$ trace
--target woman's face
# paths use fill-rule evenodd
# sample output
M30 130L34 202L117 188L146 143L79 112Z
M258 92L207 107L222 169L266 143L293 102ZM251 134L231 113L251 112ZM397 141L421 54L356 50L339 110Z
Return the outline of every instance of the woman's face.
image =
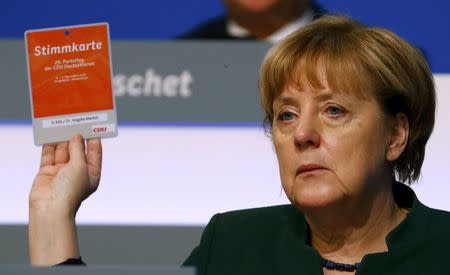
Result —
M303 209L325 207L354 198L362 198L361 194L370 192L376 181L386 169L386 159L387 137L382 112L374 97L361 98L351 93L346 94L332 91L327 88L322 90L314 90L310 88L299 90L289 85L273 102L274 117L272 126L274 143L278 159L283 187L288 197L293 204Z

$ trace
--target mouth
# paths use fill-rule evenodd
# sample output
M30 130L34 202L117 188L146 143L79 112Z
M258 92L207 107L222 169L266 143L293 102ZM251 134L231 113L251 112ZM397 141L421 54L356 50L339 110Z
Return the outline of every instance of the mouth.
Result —
M325 170L329 170L325 167L320 165L314 164L308 164L299 166L296 172L296 175L300 175L303 176L311 174L323 172Z

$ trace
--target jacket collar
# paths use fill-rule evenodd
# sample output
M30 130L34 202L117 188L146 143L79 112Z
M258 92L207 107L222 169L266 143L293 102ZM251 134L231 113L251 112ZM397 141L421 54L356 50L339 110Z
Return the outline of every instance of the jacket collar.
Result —
M395 200L400 208L404 208L409 209L409 212L401 223L387 234L386 241L389 251L394 251L397 249L409 247L413 246L417 246L417 242L420 240L424 240L424 238L418 238L416 237L427 233L427 213L429 209L418 200L416 195L410 187L404 184L398 183L393 184L393 191Z
M427 233L427 223L426 221L429 209L418 200L414 192L409 186L399 183L393 183L393 189L394 197L398 205L402 208L406 208L410 210L404 220L387 234L386 241L389 250L386 252L367 254L363 259L361 267L361 274L366 269L370 269L383 263L387 264L393 259L389 255L396 254L401 255L406 251L410 251L412 247L417 246L419 241L426 238L416 238ZM280 237L278 260L279 266L278 270L280 274L302 274L315 275L323 274L320 262L320 257L317 251L312 248L310 244L310 234L308 225L303 215L295 207L291 205L283 218L286 225L285 229Z

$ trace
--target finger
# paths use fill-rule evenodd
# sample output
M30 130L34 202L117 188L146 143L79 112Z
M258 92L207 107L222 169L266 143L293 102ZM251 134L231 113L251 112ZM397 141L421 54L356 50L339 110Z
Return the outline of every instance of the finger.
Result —
M71 163L72 161L78 164L81 163L85 163L86 159L85 154L84 138L79 134L74 135L69 142L69 156Z
M63 143L58 143L55 148L55 164L64 164L68 162L69 160L69 153L68 149L69 145L69 142L61 142Z
M54 165L55 163L55 145L53 144L46 144L48 145L43 145L42 149L41 158L40 167L44 167L50 165Z
M86 159L88 168L88 173L92 187L94 191L97 189L100 179L101 175L102 157L102 145L100 139L91 139L87 141L87 155Z

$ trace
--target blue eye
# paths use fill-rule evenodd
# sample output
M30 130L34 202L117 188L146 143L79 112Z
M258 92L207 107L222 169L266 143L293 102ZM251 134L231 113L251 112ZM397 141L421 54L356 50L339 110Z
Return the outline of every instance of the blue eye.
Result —
M344 110L336 106L331 106L326 109L326 113L332 116L338 116L344 114L345 112Z
M278 119L282 121L288 121L294 119L295 115L293 112L284 112L279 115Z

